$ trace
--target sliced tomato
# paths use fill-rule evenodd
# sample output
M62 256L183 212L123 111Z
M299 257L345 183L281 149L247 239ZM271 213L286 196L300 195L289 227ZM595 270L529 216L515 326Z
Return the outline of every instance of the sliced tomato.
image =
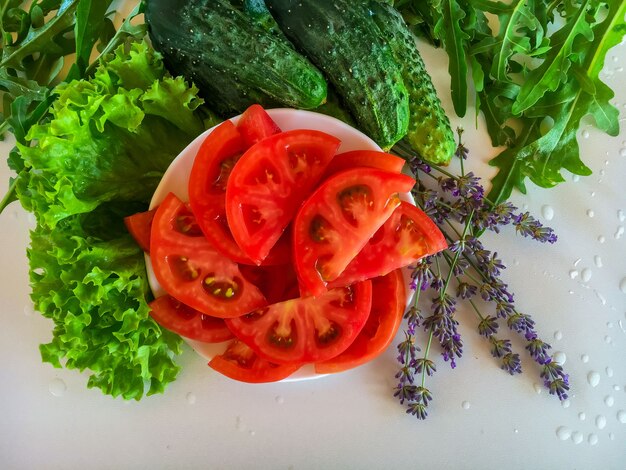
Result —
M222 318L238 316L264 306L267 302L258 288L245 279L239 270L238 265L217 251L203 235L192 212L174 194L170 192L157 209L152 225L150 251L151 262L156 278L165 291L173 297L204 314Z
M398 192L408 192L414 185L414 179L406 175L370 168L360 167L335 174L323 183L303 204L298 212L293 225L293 256L302 294L321 295L326 289L326 284L337 278L368 241L384 223L400 203Z
M446 248L447 244L443 235L437 226L422 210L410 203L403 201L381 228L376 233L344 270L338 278L328 284L329 288L348 285L361 280L384 275L396 269L412 264L425 256L434 254Z
M269 304L281 302L299 297L298 280L292 264L272 266L260 266L240 265L240 270L245 277L252 283L259 288L267 300Z
M226 219L225 205L226 187L231 172L237 161L249 146L233 122L227 120L214 129L203 142L194 160L188 183L188 191L191 208L197 219L199 225L207 239L224 255L238 263L255 264L250 258L245 255L234 240ZM290 260L290 241L286 239L277 244L276 249L266 260L267 264L284 264Z
M148 211L137 213L124 218L124 222L127 229L133 238L144 252L149 252L150 246L150 235L152 223L156 209L153 209Z
M367 167L376 168L387 171L397 173L401 172L406 161L400 157L382 151L368 150L354 150L352 151L344 152L336 155L330 163L326 170L325 179L331 175L341 171L357 167Z
M151 309L150 316L162 327L187 338L206 343L217 343L226 341L234 337L222 318L213 317L200 312L188 306L174 298L168 295L163 295L152 301L149 305Z
M226 194L226 210L227 220L236 242L246 255L258 264L264 260L293 218L300 205L316 186L340 144L338 139L324 132L302 129L279 133L264 139L253 146L237 161L228 179Z
M274 134L278 134L281 130L277 124L272 119L262 106L258 104L253 104L244 111L237 122L237 127L243 138L247 146L250 147L260 141Z
M298 370L301 366L297 364L275 364L261 358L250 348L244 343L235 339L229 345L224 353L216 356L210 361L208 365L218 372L234 380L250 383L258 383L273 382L285 379Z
M348 287L330 290L320 297L297 298L268 306L240 317L227 320L227 325L236 336L254 350L261 357L275 363L301 364L309 362L320 362L340 354L352 343L365 324L371 308L372 296L371 281L365 281Z
M315 371L321 374L341 372L366 363L377 357L385 351L396 335L402 320L406 305L406 290L404 278L401 270L395 270L385 276L372 279L372 307L366 324L353 343L342 353L326 361L315 364Z

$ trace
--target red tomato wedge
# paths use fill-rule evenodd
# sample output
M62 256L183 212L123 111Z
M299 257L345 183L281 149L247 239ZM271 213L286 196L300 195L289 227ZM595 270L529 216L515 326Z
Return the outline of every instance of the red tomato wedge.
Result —
M150 246L150 235L152 223L156 209L153 209L148 211L137 213L124 218L124 222L127 229L133 238L144 252L149 252Z
M204 140L194 160L188 183L188 190L190 206L205 236L221 253L237 263L256 264L245 255L234 240L226 219L225 202L227 182L230 174L236 162L249 146L237 128L232 122L227 120L215 128ZM289 239L284 239L278 244L275 251L266 259L266 263L283 264L289 261L290 255L290 248Z
M405 163L403 158L382 151L366 150L355 150L351 151L345 152L336 155L330 163L326 170L325 179L331 175L341 171L357 167L369 167L397 173L401 172Z
M261 357L275 363L292 364L301 364L309 362L320 362L340 354L352 343L363 327L370 312L372 299L371 281L365 281L348 287L330 290L320 297L299 298L271 305L240 317L227 320L227 324L236 337L248 345Z
M211 245L203 235L192 212L173 193L169 193L157 209L152 226L150 250L151 262L156 278L165 291L173 297L204 314L222 318L235 317L262 307L267 303L261 292L242 275L237 264L224 256Z
M244 343L238 340L234 340L229 345L224 353L216 356L210 361L208 365L218 372L234 380L250 383L258 383L273 382L285 379L299 369L301 365L295 364L275 364L261 358L250 348Z
M398 193L409 191L415 183L414 179L406 175L365 167L360 167L335 174L319 186L315 192L305 201L298 212L293 225L293 256L300 285L303 295L321 295L326 289L326 284L337 278L400 204Z
M290 263L286 265L272 266L260 266L240 265L239 268L245 278L260 289L269 304L281 302L299 297L299 290L297 277L294 268Z
M253 146L237 161L228 179L226 194L226 212L228 224L236 242L246 255L258 264L264 260L291 221L302 202L311 192L322 176L328 164L335 154L341 142L336 138L323 132L311 130L294 130L273 135L264 139Z
M434 254L446 248L447 244L443 235L437 226L422 210L411 204L403 201L381 228L374 235L345 269L337 279L328 283L328 287L336 287L351 284L358 281L384 275L398 268L407 266L417 261L425 256Z
M149 305L151 309L150 316L162 327L187 338L206 343L217 343L226 341L235 337L225 324L224 319L208 316L190 307L168 295L164 295L152 301Z
M281 130L268 114L263 107L258 104L253 104L243 112L237 123L237 127L248 148L269 136L280 133Z
M342 353L326 361L315 364L315 371L321 374L341 372L364 364L372 360L384 352L394 338L400 326L406 306L406 291L404 278L401 270L395 270L385 276L372 279L372 307L366 324L353 343Z

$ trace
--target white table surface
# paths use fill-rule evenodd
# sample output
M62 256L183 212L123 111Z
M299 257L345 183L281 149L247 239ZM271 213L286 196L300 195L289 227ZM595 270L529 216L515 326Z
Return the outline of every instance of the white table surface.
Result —
M462 309L457 313L466 347L455 371L438 359L438 372L427 383L434 395L428 419L422 422L407 414L392 396L396 369L394 348L370 364L342 374L304 382L251 385L235 382L214 373L189 348L180 358L182 373L164 394L129 403L86 388L87 375L42 364L37 346L51 339L51 322L33 311L30 299L25 251L33 219L15 202L0 215L0 358L0 469L111 469L172 468L337 469L420 468L489 469L626 469L626 237L624 233L626 209L626 86L626 47L623 43L608 53L603 79L617 92L614 102L621 112L621 134L614 138L597 132L589 119L582 125L578 136L584 162L594 171L590 177L566 176L567 182L549 191L529 185L527 195L514 194L513 201L555 229L560 239L555 245L543 245L520 238L510 230L498 237L485 235L485 243L501 256L508 267L504 276L515 293L517 308L534 316L539 334L567 359L564 365L571 378L571 397L562 404L540 387L539 375L522 350L524 375L512 377L502 371L490 356L487 343L476 334L473 313ZM488 144L482 121L475 127L472 109L463 120L453 119L453 126L463 125L471 157L468 167L487 179L494 173L486 164L495 151ZM447 109L451 111L444 54L423 45L423 55ZM3 157L0 162L0 192L5 192L10 174ZM592 387L587 376L596 371L600 382ZM0 154L7 155L11 141L1 143Z

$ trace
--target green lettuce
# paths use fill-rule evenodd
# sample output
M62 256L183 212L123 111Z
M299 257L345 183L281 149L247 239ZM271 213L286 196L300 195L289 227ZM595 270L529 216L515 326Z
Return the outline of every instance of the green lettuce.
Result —
M147 209L152 194L171 161L205 126L198 107L202 104L195 87L167 74L160 56L143 42L135 42L128 46L121 46L105 58L91 78L61 84L54 91L56 98L45 118L28 131L25 144L20 142L9 160L18 173L16 192L22 206L36 215L37 225L32 232L28 254L33 301L36 308L54 323L52 341L40 346L42 359L54 366L90 371L88 386L101 389L104 393L129 399L139 399L146 394L160 393L178 375L179 368L174 359L182 351L179 337L160 328L150 317L148 303L153 298L146 277L144 255L122 225L124 216Z

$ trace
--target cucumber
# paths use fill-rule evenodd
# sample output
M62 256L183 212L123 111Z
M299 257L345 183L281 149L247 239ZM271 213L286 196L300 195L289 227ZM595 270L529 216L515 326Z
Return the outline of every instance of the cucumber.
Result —
M264 0L269 10L288 39L323 71L345 103L360 128L386 151L406 134L409 120L408 93L403 81L401 70L381 35L365 2L350 0Z
M444 110L417 47L415 38L407 26L401 14L389 5L370 0L369 4L374 20L378 26L383 37L387 38L387 42L396 60L402 67L402 75L409 94L409 108L410 116L406 139L410 147L420 155L426 161L438 164L448 164L456 148L456 143L449 119Z
M286 106L305 109L317 108L326 98L327 86L323 74L307 59L274 34L270 33L243 11L226 0L146 0L145 18L152 44L163 56L165 64L172 74L181 75L196 84L209 107L225 116L240 113L252 104L258 103L265 107Z

